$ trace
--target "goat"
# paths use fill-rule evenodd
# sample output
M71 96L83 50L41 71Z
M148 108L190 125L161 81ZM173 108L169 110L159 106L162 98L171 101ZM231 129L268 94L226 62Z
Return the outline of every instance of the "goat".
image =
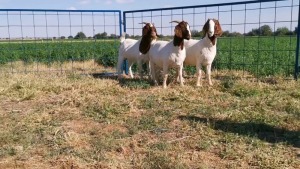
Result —
M208 19L203 28L204 36L204 38L200 40L190 40L185 42L186 52L186 58L183 65L196 66L196 71L197 79L196 86L201 86L201 66L206 66L206 74L208 81L209 85L213 86L212 85L211 76L211 66L214 59L216 55L216 50L217 38L221 36L223 32L221 27L219 21L215 19Z
M170 22L170 23L174 22L179 24L175 27L174 32L175 32L173 40L169 42L167 41L157 41L153 43L149 51L149 55L151 71L151 74L155 84L157 84L156 73L156 69L158 68L163 69L163 88L167 87L166 81L167 83L168 73L168 68L171 67L177 68L177 73L178 71L180 81L180 85L183 86L182 71L183 67L183 63L185 59L186 55L186 51L184 45L184 39L189 40L191 36L190 28L188 23L184 21L178 22L180 21L174 21Z
M133 78L133 75L131 67L137 61L139 73L141 78L142 76L142 63L149 62L149 57L147 53L149 51L151 44L152 41L156 41L157 35L158 37L157 32L155 27L154 24L144 22L141 24L145 24L142 31L142 37L140 40L130 39L125 39L125 34L127 33L123 33L122 37L120 38L121 44L119 48L119 54L118 59L117 70L119 77L122 73L122 64L124 59L128 59L129 71L130 77Z

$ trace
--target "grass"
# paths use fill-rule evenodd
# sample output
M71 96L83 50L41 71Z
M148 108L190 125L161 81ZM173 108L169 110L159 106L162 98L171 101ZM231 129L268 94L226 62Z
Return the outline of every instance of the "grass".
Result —
M0 168L139 168L275 168L298 168L300 164L300 120L299 81L283 80L280 76L275 81L263 81L241 78L239 71L231 73L219 71L213 73L214 87L209 87L204 79L203 87L195 87L195 78L186 78L186 85L182 87L173 81L165 91L161 86L156 87L143 80L127 80L103 79L75 74L1 74L0 93Z
M1 67L5 67L11 72L19 71L20 67L14 63L18 62L22 62L22 71L34 71L39 70L39 65L44 64L50 69L53 67L59 72L63 69L72 70L70 67L66 68L60 66L66 63L82 63L86 61L93 60L97 63L106 67L116 67L118 54L119 40L76 40L72 41L66 40L49 41L43 42L39 41L31 42L15 41L11 43L1 43L0 50L0 61ZM217 55L213 65L213 67L219 70L241 70L246 72L250 72L258 77L273 76L279 75L284 76L290 76L294 74L296 52L296 36L271 36L267 37L263 36L247 36L243 37L222 37L218 39L218 46ZM185 70L194 74L196 68L187 68ZM88 69L90 66L82 66L81 69ZM195 39L199 39L199 37L195 37Z

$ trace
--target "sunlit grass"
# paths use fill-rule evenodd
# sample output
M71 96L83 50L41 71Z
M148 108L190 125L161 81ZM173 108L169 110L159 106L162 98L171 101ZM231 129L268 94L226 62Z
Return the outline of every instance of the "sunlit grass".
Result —
M270 81L241 77L242 72L231 72L219 71L213 73L214 86L210 87L204 78L203 87L195 87L195 78L186 78L186 83L183 88L172 79L166 91L160 86L154 86L145 80L136 80L124 79L120 80L96 78L86 75L68 73L56 74L35 74L31 73L23 74L0 74L0 168L139 168L295 168L299 167L300 127L299 119L300 109L299 92L300 82L292 80L284 80L280 76Z

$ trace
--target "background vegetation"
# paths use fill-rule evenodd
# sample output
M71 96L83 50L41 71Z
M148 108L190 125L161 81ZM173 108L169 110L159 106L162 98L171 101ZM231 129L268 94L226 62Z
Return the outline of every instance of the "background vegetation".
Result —
M288 76L294 74L296 42L296 37L297 27L294 31L290 31L285 27L279 28L273 32L270 26L264 25L259 28L253 29L249 32L243 35L237 32L229 33L229 31L225 31L222 37L218 41L218 53L213 67L219 70L230 69L247 71L258 76L279 75L283 75ZM106 32L96 34L94 37L87 37L83 32L79 32L73 37L69 36L67 40L63 36L58 39L46 39L39 41L16 40L2 41L0 45L0 65L22 60L25 64L30 64L34 62L41 62L50 65L57 62L62 63L70 61L81 61L94 60L99 64L106 67L115 67L117 62L119 42L118 37L113 34L109 36ZM203 33L193 30L192 34L195 39L201 38ZM171 39L171 37L161 35L159 39L167 40ZM137 36L125 35L129 38L140 38ZM194 68L185 69L192 73L195 71Z

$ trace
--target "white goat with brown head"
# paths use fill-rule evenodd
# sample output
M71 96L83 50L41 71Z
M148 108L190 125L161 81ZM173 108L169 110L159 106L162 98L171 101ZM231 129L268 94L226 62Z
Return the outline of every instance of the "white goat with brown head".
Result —
M186 57L186 52L184 43L184 39L189 40L191 36L190 28L188 23L184 21L178 22L180 21L172 21L178 23L176 27L175 28L175 34L173 39L171 42L165 41L157 41L153 43L149 51L150 64L151 70L151 74L155 84L157 84L156 73L156 69L162 69L163 71L163 88L167 87L168 69L174 67L172 68L176 68L179 75L180 83L183 87L182 71L183 67L183 63Z
M201 86L201 66L206 66L206 74L208 81L209 85L212 85L211 76L211 66L214 59L216 55L217 48L216 47L217 42L217 38L221 36L222 34L222 29L218 20L214 19L208 19L203 28L204 36L204 38L200 40L190 40L185 42L186 52L186 58L184 62L184 65L196 66L197 80L197 86Z
M142 37L140 40L130 39L125 39L125 34L124 32L121 38L120 37L121 44L119 48L119 54L117 68L118 75L122 75L122 66L124 59L128 59L129 71L130 77L133 78L133 74L131 68L134 63L137 63L140 76L140 77L144 76L142 74L142 64L145 63L149 63L149 58L148 54L147 54L150 48L152 42L156 40L157 36L157 32L155 27L152 23L148 23L144 22L141 24L145 24L142 31Z

